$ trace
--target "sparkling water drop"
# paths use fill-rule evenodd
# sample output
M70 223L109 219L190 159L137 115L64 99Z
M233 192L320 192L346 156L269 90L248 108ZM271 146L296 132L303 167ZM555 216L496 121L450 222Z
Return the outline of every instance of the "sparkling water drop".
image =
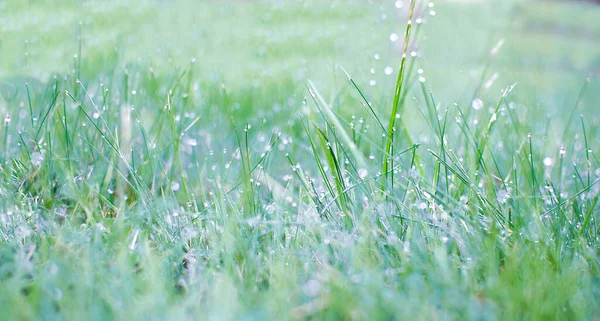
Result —
M549 167L553 165L554 163L554 159L550 157L545 157L543 160L543 162L544 166Z
M482 100L478 98L477 98L473 100L471 105L473 109L477 110L481 110L483 108L484 104Z

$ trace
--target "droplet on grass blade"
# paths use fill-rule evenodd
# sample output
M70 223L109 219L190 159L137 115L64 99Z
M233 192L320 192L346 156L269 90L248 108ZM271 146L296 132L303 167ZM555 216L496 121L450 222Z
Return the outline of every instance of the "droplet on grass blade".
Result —
M366 169L362 168L360 169L358 169L358 174L360 179L363 179L367 177L368 173L368 171Z

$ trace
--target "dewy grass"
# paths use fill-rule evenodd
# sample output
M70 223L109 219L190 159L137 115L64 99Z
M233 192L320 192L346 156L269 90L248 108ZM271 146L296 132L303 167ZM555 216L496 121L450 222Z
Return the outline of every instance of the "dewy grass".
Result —
M89 46L85 22L74 29L76 58L67 58L70 71L35 82L34 74L1 82L0 90L0 216L0 320L596 320L600 314L600 235L598 199L600 195L599 118L593 111L598 84L595 77L563 82L563 101L541 95L545 87L534 87L519 79L497 78L507 84L520 83L501 91L487 91L475 69L473 88L449 98L437 93L454 84L437 85L435 56L444 52L426 52L429 60L404 55L396 82L382 74L375 87L360 86L379 75L348 66L366 64L358 54L344 64L349 81L339 85L323 72L311 74L312 82L285 71L287 62L275 59L269 52L295 52L277 41L291 37L301 42L317 23L327 20L330 33L346 29L348 16L363 29L370 14L385 22L378 6L361 3L270 3L210 4L179 0L166 3L145 2L140 10L110 1L97 5L104 14L127 15L120 27L174 13L188 27L194 5L210 11L198 13L203 18L220 15L228 21L256 16L261 21L243 20L258 37L269 36L275 47L258 48L254 58L231 74L210 73L202 58L184 68L174 68L165 56L136 60L118 56L101 59L91 51L110 51L112 45ZM10 1L6 20L0 13L0 26L13 26L28 6ZM415 19L421 10L444 12L445 4L394 2L407 7ZM309 65L332 59L328 50L300 52ZM438 39L437 31L424 24L405 33L405 44L417 34ZM275 69L268 77L245 78L265 62ZM505 68L486 54L483 74ZM70 25L74 9L54 3ZM379 48L377 63L391 64L396 60ZM317 49L328 46L326 31L313 39ZM25 63L37 66L35 51L38 42L28 41L32 53ZM10 30L20 37L32 30L26 25ZM218 23L211 31L235 35ZM517 48L507 34L505 50ZM30 6L50 10L51 4L42 2ZM397 139L400 120L406 139ZM369 50L368 30L360 34ZM199 42L210 36L196 29ZM505 64L513 56L496 53ZM457 82L468 74L452 73ZM135 39L121 38L122 47ZM21 59L9 57L1 65ZM294 33L285 28L291 19ZM417 79L427 73L428 82Z

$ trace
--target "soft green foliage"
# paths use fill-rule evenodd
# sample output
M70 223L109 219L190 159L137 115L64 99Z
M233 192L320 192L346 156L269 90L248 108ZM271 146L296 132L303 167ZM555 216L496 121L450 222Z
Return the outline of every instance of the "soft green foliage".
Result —
M155 0L135 1L0 1L0 270L0 320L19 320L598 320L600 313L600 178L599 141L600 8L590 4L556 3L449 1L431 6L417 0L411 28L406 28L408 0L399 11L391 1L230 1ZM405 31L412 42L403 48Z

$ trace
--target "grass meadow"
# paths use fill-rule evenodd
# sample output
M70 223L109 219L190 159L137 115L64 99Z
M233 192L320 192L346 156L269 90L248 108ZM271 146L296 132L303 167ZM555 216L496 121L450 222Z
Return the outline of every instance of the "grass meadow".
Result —
M0 320L600 320L600 115L600 7L590 2L555 1L415 0L196 1L188 0L0 0Z

